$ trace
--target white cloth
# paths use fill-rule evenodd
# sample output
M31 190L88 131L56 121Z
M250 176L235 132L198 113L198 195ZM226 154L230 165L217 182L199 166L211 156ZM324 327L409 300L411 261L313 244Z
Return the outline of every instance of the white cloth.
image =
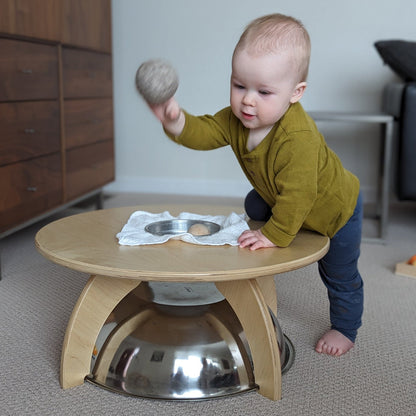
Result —
M163 243L173 238L178 239L190 243L205 245L227 245L238 246L237 240L242 232L249 229L248 225L245 219L245 214L236 214L234 212L227 216L218 216L202 215L185 212L180 213L178 217L174 217L167 211L160 213L151 213L144 211L136 211L130 217L120 232L116 235L120 245L127 245L132 246L136 245L159 244ZM173 234L158 236L145 231L145 226L154 222L168 220L173 219L186 219L204 221L211 221L221 226L221 228L217 233L207 236L196 236L186 232L182 234Z

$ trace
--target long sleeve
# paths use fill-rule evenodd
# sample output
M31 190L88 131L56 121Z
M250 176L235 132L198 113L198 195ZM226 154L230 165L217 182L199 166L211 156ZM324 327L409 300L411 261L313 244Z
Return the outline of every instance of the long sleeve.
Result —
M225 109L212 116L213 115L194 116L184 111L185 117L185 125L182 132L179 136L175 136L164 130L168 137L177 143L186 147L197 150L210 150L228 145L229 145L231 140L230 123L230 119L232 115L228 109Z

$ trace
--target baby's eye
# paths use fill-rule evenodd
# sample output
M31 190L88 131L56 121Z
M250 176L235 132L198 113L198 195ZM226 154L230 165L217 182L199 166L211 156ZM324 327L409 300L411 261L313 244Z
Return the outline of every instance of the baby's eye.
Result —
M268 95L271 93L268 91L264 90L260 90L259 93L261 95Z
M234 83L234 87L238 89L244 89L244 86L240 84L236 83Z

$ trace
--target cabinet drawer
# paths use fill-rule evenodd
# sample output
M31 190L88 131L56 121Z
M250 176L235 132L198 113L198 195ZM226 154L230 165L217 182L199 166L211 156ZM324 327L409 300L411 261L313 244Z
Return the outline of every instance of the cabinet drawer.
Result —
M59 107L57 101L38 101L34 102L0 103L0 165L8 164L42 155L54 153L58 152L60 148Z
M112 139L95 144L67 150L66 155L66 201L96 189L110 182L114 179L114 152Z
M0 20L0 31L5 33L55 41L59 41L61 25L60 19L61 13L61 6L60 1L54 0L0 0L0 7L1 11Z
M51 156L40 157L36 159L4 166L0 168L0 233L34 217L62 203L62 183L61 160L60 154L50 155Z
M111 0L61 0L63 20L62 23L62 42L65 44L75 45L101 51L111 52Z
M70 148L94 143L100 141L113 138L113 122L112 99L99 99L69 100L64 102L65 116L65 134L66 148Z
M45 99L56 99L58 96L58 70L57 47L48 45L38 44L16 40L8 39L0 39L0 101Z
M62 52L63 70L63 90L65 98L98 97L112 97L112 79L111 56L107 54L64 48Z

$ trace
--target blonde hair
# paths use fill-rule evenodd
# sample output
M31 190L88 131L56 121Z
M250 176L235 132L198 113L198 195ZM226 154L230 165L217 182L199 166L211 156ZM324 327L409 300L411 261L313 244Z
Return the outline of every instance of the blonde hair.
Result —
M277 13L259 17L248 24L240 38L235 48L233 58L238 51L245 49L250 53L257 54L275 53L281 51L289 52L297 71L298 79L299 82L306 81L308 73L311 48L311 44L309 35L302 23L298 20L292 17Z

